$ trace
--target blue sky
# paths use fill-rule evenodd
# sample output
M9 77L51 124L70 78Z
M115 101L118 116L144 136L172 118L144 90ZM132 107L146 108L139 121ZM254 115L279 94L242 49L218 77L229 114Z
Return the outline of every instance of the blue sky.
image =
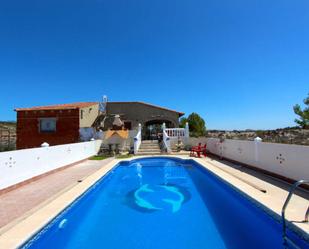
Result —
M134 0L122 1L118 0L52 1L19 1L11 0L0 2L0 120L13 120L17 117L14 108L50 104L100 100L102 95L106 93L111 101L143 101L172 108L186 113L197 112L204 118L209 129L263 129L293 126L295 116L292 109L294 104L301 103L309 91L309 0L250 0L199 0L158 0L154 1Z

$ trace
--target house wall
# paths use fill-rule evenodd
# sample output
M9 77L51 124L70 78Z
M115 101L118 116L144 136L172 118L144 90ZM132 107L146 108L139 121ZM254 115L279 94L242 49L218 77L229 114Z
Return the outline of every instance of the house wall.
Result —
M48 172L77 162L95 155L98 151L101 144L101 140L96 140L94 141L54 146L20 150L0 153L0 190L11 186Z
M99 113L99 104L95 104L95 105L83 108L80 108L79 114L80 118L79 122L80 128L91 127L97 117ZM82 116L81 113L81 112L83 112Z
M309 179L309 167L308 163L309 159L309 146L295 145L272 143L257 142L253 141L234 140L226 139L221 143L219 139L211 138L207 138L207 148L211 153L258 168L262 170L294 180Z
M150 106L142 103L134 102L125 103L121 102L107 102L107 114L120 114L121 120L124 121L131 121L132 125L132 130L137 129L140 122L143 126L147 121L156 120L164 120L171 121L175 127L179 127L179 113L155 107ZM106 127L111 127L113 119L106 120Z
M19 149L38 147L44 142L46 142L51 145L55 145L79 142L79 109L69 109L67 110L29 111L17 111L17 135L16 148ZM39 125L39 119L48 117L54 117L57 119L56 124L56 132L46 133L40 132Z

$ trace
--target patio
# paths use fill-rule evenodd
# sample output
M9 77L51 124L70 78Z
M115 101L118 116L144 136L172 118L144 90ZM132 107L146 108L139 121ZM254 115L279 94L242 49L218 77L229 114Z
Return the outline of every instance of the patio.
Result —
M109 163L113 158L109 158L101 161L88 160L48 175L42 177L34 181L6 193L0 195L0 235L20 221L33 213L41 207L45 205L63 193L72 188L79 183L79 181L84 179L91 175Z

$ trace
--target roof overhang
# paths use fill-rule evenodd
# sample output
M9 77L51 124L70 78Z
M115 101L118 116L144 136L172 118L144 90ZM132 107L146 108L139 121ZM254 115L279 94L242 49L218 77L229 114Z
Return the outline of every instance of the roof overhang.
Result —
M144 102L138 101L134 101L120 102L122 101L118 102L117 101L115 102L107 102L107 104L108 106L108 103L123 104L132 104L136 103L137 104L141 104L152 107L168 111L178 113L180 118L182 116L185 114L185 113L174 110L167 108L151 104Z
M55 105L43 106L39 106L27 108L15 108L14 111L36 111L55 110L62 110L77 109L89 107L98 104L98 102L77 102L79 103L63 104Z

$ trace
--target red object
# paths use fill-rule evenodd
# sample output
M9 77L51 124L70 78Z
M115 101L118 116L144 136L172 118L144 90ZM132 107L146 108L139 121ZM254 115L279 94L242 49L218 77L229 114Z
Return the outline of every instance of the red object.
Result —
M17 111L17 138L16 145L17 149L22 149L38 147L44 142L47 142L50 146L63 144L74 143L79 141L79 109L72 110L64 110L45 111L42 113L38 111ZM49 117L54 117L57 119L56 126L56 132L40 132L39 127L39 122L40 118L47 118Z
M190 152L190 156L194 156L201 157L201 152L204 156L205 158L206 156L206 146L207 146L206 144L203 146L202 147L200 142L198 146L194 146L192 147Z

